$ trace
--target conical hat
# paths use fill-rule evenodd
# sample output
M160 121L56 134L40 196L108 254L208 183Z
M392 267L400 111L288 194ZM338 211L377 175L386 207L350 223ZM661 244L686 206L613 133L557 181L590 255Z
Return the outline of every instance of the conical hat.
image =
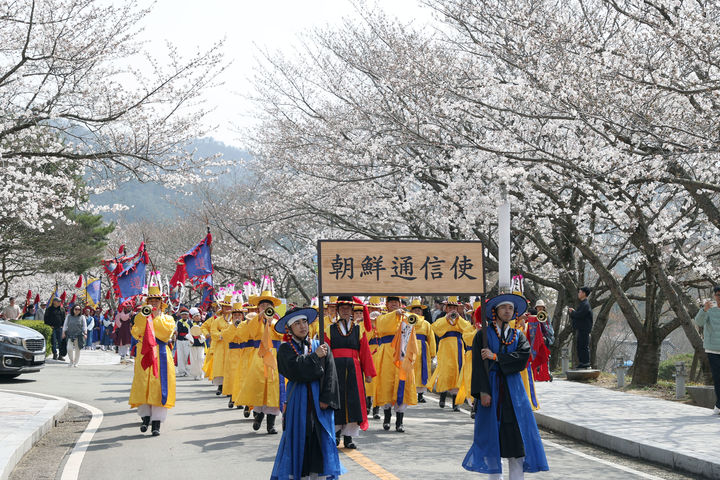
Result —
M338 297L337 296L333 296L329 297L329 302L325 302L325 307L334 306L336 306Z
M281 300L273 296L269 290L263 290L259 296L252 296L248 299L250 304L254 306L258 306L260 302L264 301L268 301L272 303L275 307L279 306L282 302Z
M449 305L453 305L458 306L463 304L459 301L459 297L457 296L449 296L445 302L443 302L444 304Z
M382 297L378 296L371 296L368 301L367 306L373 308L382 308L385 306L382 300Z
M150 298L162 298L163 296L162 292L159 286L157 285L150 285L148 288L147 296L145 296L149 299Z
M223 300L222 301L218 301L218 305L225 307L232 307L233 302L232 299L232 294L226 294Z
M233 303L232 306L232 313L243 313L247 312L242 303Z
M420 299L419 298L415 298L411 301L410 305L407 306L407 310L411 310L414 308L419 308L423 309L427 308L427 306L422 304Z

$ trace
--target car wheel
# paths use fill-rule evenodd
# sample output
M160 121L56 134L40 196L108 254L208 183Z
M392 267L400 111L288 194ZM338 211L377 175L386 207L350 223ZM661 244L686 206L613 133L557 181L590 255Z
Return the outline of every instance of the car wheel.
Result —
M19 373L7 374L0 373L0 379L7 379L7 380L16 378L17 377L21 375Z

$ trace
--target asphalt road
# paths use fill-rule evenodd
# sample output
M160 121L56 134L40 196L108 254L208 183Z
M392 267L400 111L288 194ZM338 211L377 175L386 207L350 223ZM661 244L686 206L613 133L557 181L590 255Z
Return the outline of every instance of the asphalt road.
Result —
M139 417L127 404L132 375L132 365L84 365L74 370L62 364L50 363L39 373L1 382L0 388L30 391L54 395L89 404L103 411L104 418L83 460L79 479L107 479L150 478L154 480L192 478L226 478L239 475L247 479L267 479L270 475L280 435L269 435L262 430L253 432L250 419L243 418L241 410L227 408L227 399L216 396L209 382L178 378L176 407L172 409L159 438L139 432ZM405 421L406 433L384 432L380 420L371 420L370 429L355 441L360 449L347 455L342 449L341 460L348 471L347 479L404 479L487 478L462 470L461 463L472 441L473 425L468 413L440 409L432 397L428 403L409 409ZM526 476L533 479L665 479L674 480L696 478L603 451L548 432L542 432L551 471ZM30 452L36 458L43 458L42 451Z

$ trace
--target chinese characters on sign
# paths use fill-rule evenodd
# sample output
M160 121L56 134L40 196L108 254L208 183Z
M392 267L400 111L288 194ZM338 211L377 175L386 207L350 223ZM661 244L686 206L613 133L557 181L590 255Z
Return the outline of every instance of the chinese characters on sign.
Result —
M481 242L467 241L446 241L440 242L418 241L330 241L320 240L318 244L322 290L327 294L360 294L417 293L478 294L484 291L483 247Z

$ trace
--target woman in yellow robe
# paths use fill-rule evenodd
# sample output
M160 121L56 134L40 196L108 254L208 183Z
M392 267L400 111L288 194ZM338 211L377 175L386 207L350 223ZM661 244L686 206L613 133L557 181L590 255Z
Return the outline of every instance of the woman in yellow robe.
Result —
M247 322L247 341L253 344L236 403L241 405L252 406L254 415L253 430L259 430L263 419L267 415L267 433L272 434L278 433L274 426L276 417L280 414L281 400L284 401L284 378L282 382L276 364L277 349L283 336L274 331L273 325L277 318L267 318L264 313L268 307L278 306L281 302L268 291L263 291L260 296L252 296L249 300L251 304L258 306L258 316Z
M437 319L432 325L432 329L439 340L437 352L437 367L428 384L428 388L440 393L440 408L444 408L447 395L451 394L453 401L453 410L459 411L459 406L455 404L455 398L457 393L460 374L464 361L465 349L465 344L463 340L463 334L475 328L461 316L459 310L463 307L456 297L449 297L446 303L446 316Z
M161 422L166 420L168 409L173 407L175 403L175 370L172 352L168 343L175 329L175 321L171 316L163 314L161 308L161 296L159 288L155 286L150 286L147 301L153 312L151 327L157 344L153 348L156 359L156 364L143 368L143 348L145 340L147 321L147 316L142 313L136 315L131 333L138 341L134 369L134 375L129 398L130 408L137 408L142 421L141 432L146 432L152 421L152 436L159 435Z
M214 355L214 345L211 339L210 327L214 321L215 317L213 316L204 321L201 326L202 333L205 338L210 340L210 344L206 351L204 362L202 368L203 373L205 378L212 381L212 371Z
M223 301L218 302L222 310L214 319L209 328L213 347L213 361L211 375L213 385L217 385L216 395L222 395L223 389L225 362L229 350L228 343L223 336L223 332L228 326L232 324L232 295L226 295Z
M409 311L413 314L419 316L415 326L415 330L417 341L417 348L419 353L419 357L415 364L415 380L418 399L418 403L425 403L424 394L427 390L427 385L429 382L432 362L432 358L436 358L436 339L430 323L423 318L423 309L427 307L421 303L420 299L413 299L408 307Z
M239 345L239 357L238 366L235 370L232 385L232 401L239 409L243 404L239 401L241 389L242 389L251 356L257 353L253 345L253 342L249 341L249 325L257 316L255 312L247 314L245 320L237 326L235 336L233 341ZM244 404L244 414L245 418L249 418L252 405Z

